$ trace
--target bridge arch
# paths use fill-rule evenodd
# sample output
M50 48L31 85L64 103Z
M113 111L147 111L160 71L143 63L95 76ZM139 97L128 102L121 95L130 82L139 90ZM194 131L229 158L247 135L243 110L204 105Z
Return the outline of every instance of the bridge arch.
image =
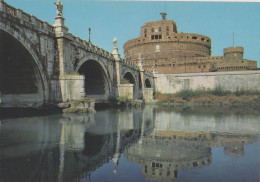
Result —
M137 74L136 76L129 71L128 71L124 73L122 78L124 79L120 81L122 82L120 83L125 84L123 83L129 84L133 84L133 98L139 98L139 82Z
M152 86L150 81L147 77L147 79L145 79L145 88L151 88Z
M123 78L127 83L134 84L135 86L136 82L135 77L131 74L133 73L127 72L123 75Z
M38 52L30 41L22 31L17 27L4 25L1 21L0 26L0 50L1 54L0 61L0 81L1 103L1 107L38 107L42 105L48 101L49 95L49 89L47 75L44 68L41 57Z
M76 69L78 73L85 76L85 91L86 95L92 98L96 99L97 103L99 100L102 101L107 100L109 96L111 96L112 91L110 78L107 70L101 61L97 61L97 57L93 56L94 55L90 55L87 57L82 61L81 61Z

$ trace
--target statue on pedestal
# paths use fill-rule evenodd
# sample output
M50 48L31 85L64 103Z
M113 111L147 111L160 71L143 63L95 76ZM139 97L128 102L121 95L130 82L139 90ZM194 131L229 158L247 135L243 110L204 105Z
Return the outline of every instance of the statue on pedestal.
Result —
M113 51L112 53L115 60L120 60L120 55L118 51L117 38L114 38L113 41L114 46Z
M56 4L57 10L57 15L60 17L62 17L63 5L60 1L60 0L57 1L59 2L54 2L55 6Z
M118 48L117 43L117 38L114 38L113 40L114 48Z

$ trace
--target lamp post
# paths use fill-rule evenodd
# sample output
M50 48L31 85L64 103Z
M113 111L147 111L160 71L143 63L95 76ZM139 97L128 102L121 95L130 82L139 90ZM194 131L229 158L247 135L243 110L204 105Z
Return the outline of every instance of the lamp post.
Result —
M89 42L91 42L91 28L89 28Z

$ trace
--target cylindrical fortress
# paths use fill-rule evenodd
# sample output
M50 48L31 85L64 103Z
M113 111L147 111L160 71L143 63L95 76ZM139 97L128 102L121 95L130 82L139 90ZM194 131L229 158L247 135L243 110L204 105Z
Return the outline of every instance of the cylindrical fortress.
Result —
M142 58L144 65L149 65L153 66L155 60L169 60L173 58L182 60L182 59L194 57L209 57L211 54L211 41L209 37L203 35L187 33L178 33L176 23L172 20L166 20L164 16L163 19L164 20L145 23L145 24L141 29L141 36L137 38L127 41L124 45L124 49L125 59L136 64L140 53Z
M225 48L224 51L224 59L227 60L239 60L243 59L244 48L242 47L228 47L230 48Z

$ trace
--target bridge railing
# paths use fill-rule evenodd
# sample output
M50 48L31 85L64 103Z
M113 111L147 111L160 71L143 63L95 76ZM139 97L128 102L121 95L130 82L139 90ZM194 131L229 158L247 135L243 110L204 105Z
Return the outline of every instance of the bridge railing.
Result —
M26 13L21 10L11 6L4 2L0 2L0 11L3 11L12 16L18 18L22 19L23 21L31 23L35 25L40 28L45 29L49 31L54 32L54 27L46 22L40 20L34 16Z
M90 42L84 40L71 34L70 35L70 36L73 42L78 46L83 48L84 49L99 55L105 57L109 59L114 59L112 53L95 45Z

